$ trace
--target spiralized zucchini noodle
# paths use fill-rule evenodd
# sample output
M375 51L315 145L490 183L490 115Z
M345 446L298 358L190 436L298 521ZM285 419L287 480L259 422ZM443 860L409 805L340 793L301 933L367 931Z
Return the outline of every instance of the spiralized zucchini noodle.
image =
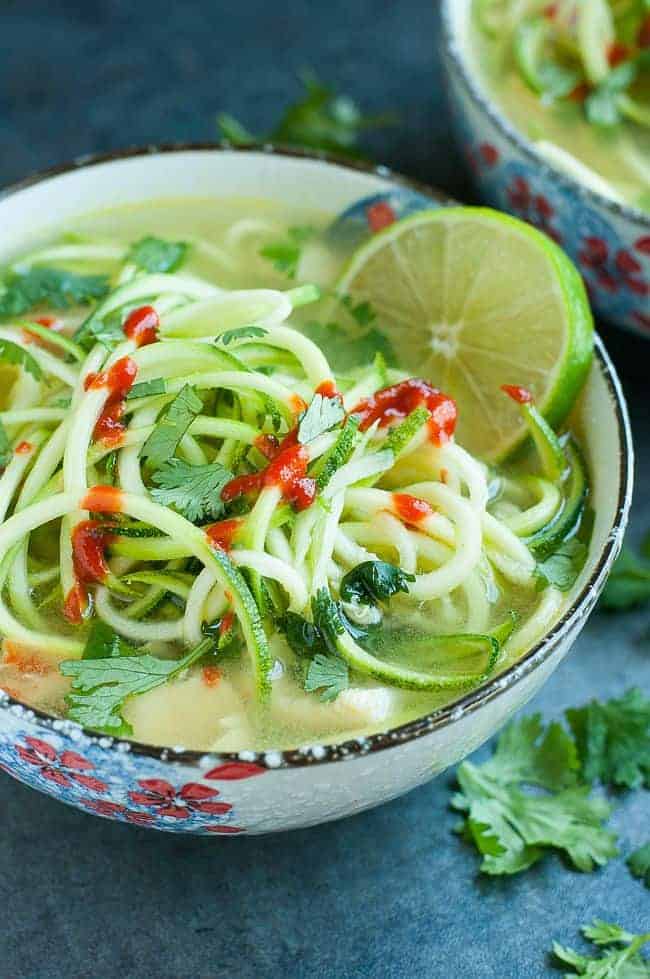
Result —
M564 585L539 569L584 524L586 477L578 449L568 435L558 440L520 389L507 391L521 403L541 460L530 470L489 468L454 441L457 406L444 392L377 359L346 377L336 377L322 351L295 323L296 309L319 299L319 288L226 290L217 284L229 252L205 243L215 282L182 271L146 271L133 262L118 242L63 241L26 255L12 267L17 282L35 270L106 275L104 294L55 318L5 314L0 333L0 349L16 375L0 416L6 450L0 484L0 634L9 642L36 650L74 680L70 716L115 734L127 730L116 708L104 723L81 702L104 682L83 676L79 668L134 661L173 679L176 670L235 654L253 678L254 696L264 704L273 689L275 637L281 636L296 656L298 684L327 702L348 685L371 683L418 691L464 690L479 683L541 634L562 606ZM256 230L243 221L227 232L233 250ZM112 640L92 651L99 625Z

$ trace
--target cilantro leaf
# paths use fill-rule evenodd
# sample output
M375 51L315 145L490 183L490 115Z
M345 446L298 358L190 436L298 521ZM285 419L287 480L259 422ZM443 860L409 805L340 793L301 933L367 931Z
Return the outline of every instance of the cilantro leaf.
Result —
M122 311L118 311L103 318L97 318L93 313L79 326L74 335L74 341L88 351L96 341L101 342L110 352L120 343L124 341L125 337L122 326Z
M596 945L603 947L624 945L624 948L610 948L601 955L595 957L581 954L556 942L553 943L553 953L560 963L571 966L574 971L570 974L565 974L567 979L575 973L591 979L650 979L650 962L639 954L644 945L650 941L650 934L640 935L632 934L619 926L596 919L591 925L582 927L583 934Z
M650 840L647 843L636 850L629 856L626 862L632 874L644 882L646 887L650 888Z
M303 245L314 233L313 228L296 226L288 229L287 238L272 242L262 247L259 252L261 256L273 262L274 266L277 270L286 274L288 278L295 278L300 260Z
M490 874L514 874L529 867L540 859L548 848L564 851L578 869L589 872L616 854L615 837L601 825L610 813L610 806L604 799L589 796L589 787L575 785L576 755L571 740L557 724L544 731L538 716L510 724L500 736L494 756L482 766L465 761L458 769L457 776L461 791L452 801L453 807L464 813L463 835L474 843L483 857L481 871ZM522 790L525 784L547 789L547 794L530 794Z
M351 157L360 157L358 145L361 134L364 130L392 124L394 120L391 116L364 116L355 102L347 96L340 95L320 82L312 72L304 72L301 79L305 88L305 96L286 109L281 119L267 134L257 137L230 115L220 114L217 119L222 135L235 145L247 145L253 142L276 141L295 146L324 150Z
M493 755L482 767L482 771L501 782L507 784L521 781L542 787L550 791L555 791L576 785L579 761L575 743L558 722L551 723L545 730L540 713L535 713L511 722L503 731L498 739Z
M18 344L4 338L0 338L0 360L17 365L21 367L33 376L35 380L40 380L43 376L43 372L40 366L34 357L26 350Z
M345 418L345 410L340 397L327 397L320 394L315 394L309 406L301 416L298 427L298 442L303 445L311 441L335 427Z
M603 703L594 700L580 708L566 710L566 715L575 739L585 780L591 782L597 779L606 785L631 788L650 787L650 700L638 689L632 688L620 699L612 699Z
M334 700L341 692L349 687L349 672L347 663L340 657L327 654L317 653L310 663L305 680L304 686L305 692L314 692L321 691L319 698L320 702L329 702Z
M619 99L635 80L638 72L638 63L636 59L631 59L622 63L612 70L607 76L585 100L585 111L588 121L594 125L604 128L610 128L620 123L623 118Z
M193 465L177 458L171 458L152 474L152 480L157 486L151 490L151 497L158 503L165 506L172 506L193 523L208 519L216 519L224 510L221 494L222 489L232 478L232 473L218 462L202 465Z
M377 316L369 301L361 301L356 304L350 295L344 295L341 300L343 304L357 324L362 327L368 326L376 320Z
M237 120L232 115L225 113L220 113L217 117L217 122L222 138L230 142L234 145L249 145L256 142L256 137Z
M62 675L72 678L71 692L65 697L68 705L67 717L87 727L115 736L127 736L133 733L131 726L124 718L122 713L125 701L130 697L147 692L165 683L190 666L214 647L214 638L206 637L179 661L157 659L149 654L133 655L112 654L107 658L88 658L64 661L59 665Z
M624 548L614 565L600 600L601 607L611 611L626 610L650 601L650 563L639 560L628 548Z
M153 236L146 236L133 243L127 254L126 260L136 265L143 270L149 273L170 273L176 271L185 259L188 251L188 244L184 242L172 242Z
M166 383L165 379L161 377L152 379L148 381L139 382L133 385L126 397L126 401L144 397L163 394L166 393Z
M122 637L114 632L112 628L100 619L94 619L82 655L82 660L91 660L127 656L138 656L138 651Z
M569 591L573 586L584 566L588 553L587 545L576 536L562 543L549 557L537 564L536 569L536 576L544 583L553 586L564 592Z
M300 657L312 657L317 653L325 655L328 651L319 632L313 624L298 614L287 611L282 622L282 626L288 645Z
M359 367L364 367L373 360L376 354L381 353L387 364L395 364L395 354L389 339L378 329L373 327L364 333L353 333L332 322L327 324L311 321L304 325L305 332L323 351L335 374L342 374Z
M152 466L159 468L162 464L173 456L180 442L194 419L202 409L202 402L196 391L192 386L186 384L171 402L163 408L158 418L154 429L143 445L140 451L140 457L147 460Z
M405 572L400 568L383 561L366 561L356 566L343 577L340 587L340 595L343 600L349 602L357 602L368 605L373 605L380 601L388 599L398 592L409 593L408 583L416 580L414 575Z
M104 297L109 289L109 279L102 275L78 275L74 273L54 268L35 267L25 272L12 275L4 282L0 292L0 317L19 316L41 303L45 303L57 309L64 309L74 304L83 304Z
M0 420L0 469L4 469L8 464L13 454L11 444L5 428Z
M234 341L241 339L252 338L260 338L268 334L268 330L264 328L253 326L245 326L229 330L218 336L216 342L221 344L227 346Z

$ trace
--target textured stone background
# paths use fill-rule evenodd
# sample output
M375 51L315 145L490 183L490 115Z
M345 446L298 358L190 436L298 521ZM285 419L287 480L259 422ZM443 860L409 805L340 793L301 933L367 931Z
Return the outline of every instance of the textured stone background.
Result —
M338 824L268 839L194 840L155 834L78 814L0 775L0 891L3 907L0 974L5 977L178 979L191 976L248 979L321 977L527 979L557 975L546 956L553 938L580 946L578 927L598 914L638 931L649 926L649 895L618 860L594 875L579 875L552 856L518 879L479 879L475 855L451 833L455 818L448 808L450 777L442 777L405 798ZM165 4L139 0L0 0L0 184L81 153L162 140L213 138L215 113L226 108L255 128L268 125L280 105L297 95L296 71L307 64L360 99L368 110L396 109L401 124L372 138L374 157L467 199L471 195L450 139L436 54L435 5L427 0L347 0L292 0L283 4L192 0ZM572 653L534 703L549 717L590 697L618 694L634 683L650 689L650 646L647 614L594 616ZM603 329L630 398L639 462L633 533L637 539L650 525L647 342ZM626 852L649 834L649 794L621 798L613 821Z

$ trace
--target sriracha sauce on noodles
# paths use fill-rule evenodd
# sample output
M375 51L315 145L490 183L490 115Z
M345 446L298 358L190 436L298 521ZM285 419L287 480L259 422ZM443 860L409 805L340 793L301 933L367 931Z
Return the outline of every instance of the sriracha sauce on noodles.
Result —
M361 416L360 430L365 431L374 423L378 421L381 428L402 420L419 407L425 406L432 414L428 424L430 441L440 446L450 440L455 430L457 415L457 409L454 400L422 379L410 378L397 384L385 388L359 402L352 413Z

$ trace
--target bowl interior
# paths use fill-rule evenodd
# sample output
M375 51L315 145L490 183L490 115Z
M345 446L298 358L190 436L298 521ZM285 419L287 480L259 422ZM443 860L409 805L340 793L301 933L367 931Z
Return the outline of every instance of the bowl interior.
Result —
M166 197L228 197L269 198L279 202L289 202L338 214L363 197L394 191L399 181L386 171L366 171L318 159L270 153L263 150L235 151L208 147L152 152L93 162L22 186L0 199L0 225L3 229L0 263L78 215L114 206ZM597 569L600 577L603 555L612 560L612 532L620 540L631 490L629 434L622 393L600 343L599 352L573 420L580 432L592 477L592 502L595 512L595 525L588 561L568 603L583 603L585 587ZM457 9L467 6L466 0L461 1Z
M535 144L502 108L482 79L482 74L471 41L471 12L474 0L440 0L447 48L472 95L481 112L486 113L501 132L518 151L534 161L539 168L549 174L558 185L573 194L577 193L592 206L603 209L623 219L629 226L631 235L639 232L634 229L647 229L650 225L650 215L629 202L610 196L599 186L588 183L564 169L557 166L538 150Z

